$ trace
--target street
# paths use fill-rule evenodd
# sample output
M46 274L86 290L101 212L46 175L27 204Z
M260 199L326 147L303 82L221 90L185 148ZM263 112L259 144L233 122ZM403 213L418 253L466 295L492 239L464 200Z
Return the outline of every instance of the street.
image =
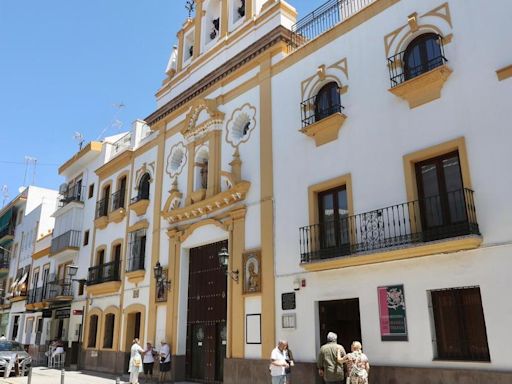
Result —
M98 374L83 373L79 371L66 371L64 381L65 384L116 384L116 377L106 375L98 376ZM38 367L33 369L31 384L57 384L61 383L61 370L51 369L43 367ZM7 379L3 378L0 378L0 384L27 384L28 380L27 377L18 377L16 378L12 377ZM128 380L127 377L122 377L120 383L123 384L128 384ZM146 383L141 374L140 381L142 383ZM185 383L175 383L178 384L187 384Z

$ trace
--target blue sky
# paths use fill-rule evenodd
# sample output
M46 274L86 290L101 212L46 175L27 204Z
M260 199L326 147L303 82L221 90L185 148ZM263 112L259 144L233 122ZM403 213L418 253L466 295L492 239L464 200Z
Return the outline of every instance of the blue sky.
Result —
M0 188L7 184L9 199L16 197L19 186L31 184L34 177L33 166L26 167L26 156L37 158L35 185L57 189L62 180L57 171L58 166L72 156L79 147L73 137L77 131L83 134L86 142L98 139L105 129L104 136L128 130L133 120L146 117L155 109L155 93L164 77L164 70L178 31L186 17L185 0L0 0ZM325 0L289 0L297 8L300 17L322 4ZM121 129L112 123L116 118L124 123ZM5 198L0 193L0 207ZM116 107L120 103L125 104L123 108Z

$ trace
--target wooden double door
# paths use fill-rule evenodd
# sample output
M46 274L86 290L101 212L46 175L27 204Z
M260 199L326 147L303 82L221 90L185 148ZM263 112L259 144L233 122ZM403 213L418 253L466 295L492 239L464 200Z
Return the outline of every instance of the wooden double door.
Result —
M223 379L223 366L226 355L227 335L226 319L227 315L227 278L225 272L219 265L218 254L223 247L228 247L227 241L224 241L191 249L189 255L189 276L187 322L187 338L186 371L187 379L195 382L206 383L221 383Z

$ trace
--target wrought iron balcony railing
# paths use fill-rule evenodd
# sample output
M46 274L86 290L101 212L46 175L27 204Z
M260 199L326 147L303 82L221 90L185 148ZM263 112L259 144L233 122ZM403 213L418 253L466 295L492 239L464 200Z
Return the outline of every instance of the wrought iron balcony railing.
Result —
M9 255L6 251L5 253L0 253L0 270L2 270L9 269L10 265L10 260ZM0 252L2 252L1 249Z
M142 200L148 200L149 198L149 196L144 196L144 195L139 193L134 197L131 198L130 203L133 204L138 202Z
M66 279L62 279L54 281L50 283L47 292L47 299L52 300L61 297L72 297L73 295L72 283L71 279L67 278Z
M289 45L289 50L294 51L313 39L331 29L338 24L344 21L375 1L376 0L329 0L293 25L291 29L292 33L291 42Z
M3 226L5 227L0 228L0 239L1 239L7 236L14 236L15 229L15 225L12 223L8 223L10 224Z
M56 237L52 239L51 244L51 254L55 254L60 252L63 250L70 248L79 248L81 239L81 232L76 230L69 230L63 234Z
M431 57L426 58L421 55L413 54L406 56L406 50L387 58L390 78L391 88L395 87L404 82L418 76L444 64L448 62L445 56L442 36L438 35L434 42L435 44L439 45L439 49L436 54L435 50L429 54Z
M341 100L338 93L337 99L332 104L328 106L324 106L317 103L317 96L315 96L306 100L301 103L302 121L302 127L303 129L335 113L342 113L344 108L341 104Z
M300 241L301 263L307 263L318 260L346 256L355 256L359 253L376 251L473 234L480 235L479 230L473 196L473 190L464 189L392 206L356 215L343 217L338 220L308 226L300 228Z
M58 207L60 208L72 202L83 202L85 194L85 188L79 184L75 184L77 185L72 185L68 187L67 192L59 196L58 201Z
M112 194L112 211L114 211L120 208L125 208L125 202L126 190L123 188L119 190Z
M108 216L108 208L109 204L110 196L109 196L99 200L96 204L96 210L95 217L96 219L101 217Z
M87 285L94 285L112 281L120 281L120 261L116 260L111 262L89 268L88 273Z
M46 298L42 296L44 291L43 287L38 287L40 288L33 288L28 291L27 300L27 304L41 303Z

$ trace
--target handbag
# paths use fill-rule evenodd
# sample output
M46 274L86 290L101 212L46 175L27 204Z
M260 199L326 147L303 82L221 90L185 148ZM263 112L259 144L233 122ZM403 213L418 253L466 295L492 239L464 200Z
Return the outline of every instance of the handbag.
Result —
M139 368L142 366L142 358L141 360L140 356L135 356L133 359L133 363L134 367Z

